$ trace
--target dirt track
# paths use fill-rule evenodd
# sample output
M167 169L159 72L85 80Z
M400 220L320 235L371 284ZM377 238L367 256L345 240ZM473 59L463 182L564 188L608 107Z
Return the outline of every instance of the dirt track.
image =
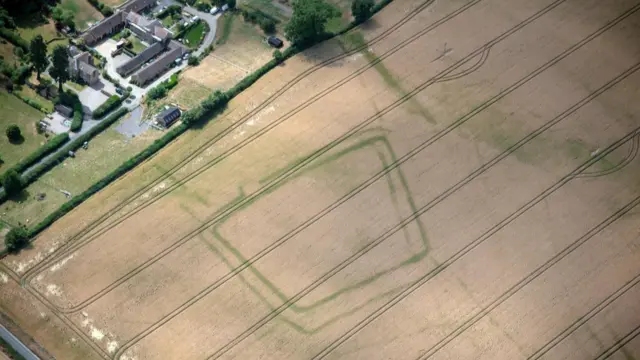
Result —
M40 236L33 249L1 261L8 279L0 288L0 297L5 311L57 358L178 359L309 359L447 359L590 359L638 354L640 239L638 227L640 130L638 121L640 84L640 4L630 0L513 0L507 5L497 0L413 2L394 2L363 29L295 57L234 100L223 118L178 140L153 159L83 204ZM300 74L300 81L277 92ZM361 50L339 56L364 42Z

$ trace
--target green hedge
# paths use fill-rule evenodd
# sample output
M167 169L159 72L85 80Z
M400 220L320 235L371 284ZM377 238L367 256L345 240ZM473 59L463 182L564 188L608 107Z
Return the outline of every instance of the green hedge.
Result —
M84 115L82 105L77 94L70 90L67 90L59 95L55 102L57 104L61 104L69 107L73 109L73 119L70 128L71 131L76 132L80 130L82 125Z
M68 141L69 137L68 133L63 133L55 136L48 141L26 157L19 161L13 168L16 172L21 173L29 167L36 163L49 154L56 150Z
M92 195L99 191L121 176L152 156L158 151L186 131L192 126L200 122L205 121L226 107L227 102L254 83L265 74L283 61L293 56L307 47L292 46L282 52L282 60L273 59L253 73L247 76L231 89L226 92L217 91L193 109L183 114L182 123L174 127L163 136L155 141L144 150L127 161L82 193L74 197L40 222L30 232L30 237L35 236L49 226L55 221L70 211ZM120 108L116 113L95 127L102 127L98 132L105 128L104 124L108 121L112 123L127 111ZM355 27L355 23L350 23L345 29L333 34L328 34L322 40L343 34ZM384 0L374 8L374 14L394 0ZM78 138L71 143L80 147L85 140ZM93 128L87 135L97 128ZM116 116L115 120L109 120ZM310 44L309 47L315 44Z
M41 164L33 168L33 170L23 176L23 180L26 186L34 182L43 174L53 167L61 162L69 156L68 152L76 150L82 146L84 142L89 140L107 128L122 117L127 111L126 109L122 108L104 120L98 123L95 127L91 128L88 132L77 137L73 140L54 156L41 163Z
M149 90L146 96L146 101L147 103L153 100L164 98L167 94L169 90L170 90L176 86L178 82L178 73L172 75L169 79L160 83L160 84L153 88Z
M14 92L13 94L21 100L27 104L35 109L44 113L48 113L48 111L42 108L42 106L35 100L29 97Z
M70 128L70 130L74 132L78 132L81 129L84 117L82 104L78 101L73 107L74 111L73 118Z
M121 105L125 98L117 95L113 95L110 97L93 112L93 118L99 119L103 117L108 113Z
M24 39L20 37L19 33L9 29L0 26L0 36L4 38L11 43L16 46L22 48L25 52L29 53L29 43Z

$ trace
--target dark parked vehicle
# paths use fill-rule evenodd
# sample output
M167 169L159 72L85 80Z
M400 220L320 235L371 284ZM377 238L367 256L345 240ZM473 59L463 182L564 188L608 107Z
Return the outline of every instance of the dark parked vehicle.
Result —
M280 39L274 36L270 36L272 37L269 37L267 41L268 41L269 45L276 48L281 48L283 45L283 41Z

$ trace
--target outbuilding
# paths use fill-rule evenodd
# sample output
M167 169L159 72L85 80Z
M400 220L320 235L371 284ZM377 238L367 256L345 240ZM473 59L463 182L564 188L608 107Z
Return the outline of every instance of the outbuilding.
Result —
M165 110L159 114L158 114L156 118L158 124L163 126L167 128L181 116L181 113L179 109L175 107L170 107Z
M273 47L277 48L281 48L283 45L283 41L276 37L272 36L268 38L268 43Z
M64 105L58 104L60 105L55 105L55 110L64 116L68 118L71 118L73 115L73 110L70 108Z

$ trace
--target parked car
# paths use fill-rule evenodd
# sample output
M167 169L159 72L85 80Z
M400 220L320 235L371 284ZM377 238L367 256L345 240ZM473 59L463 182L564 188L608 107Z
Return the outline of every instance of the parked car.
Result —
M228 4L224 4L221 8L221 12L222 10L223 12L228 10L229 9L229 5Z
M268 44L276 48L281 48L283 45L283 41L280 39L274 36L270 36L267 40Z
M115 90L116 92L117 93L121 95L125 92L124 91L122 88L118 87L117 86Z
M210 11L210 14L214 15L219 12L219 8L215 6L214 6L210 9L209 13Z
M198 16L194 16L191 20L195 23L195 22L199 21L199 17Z

